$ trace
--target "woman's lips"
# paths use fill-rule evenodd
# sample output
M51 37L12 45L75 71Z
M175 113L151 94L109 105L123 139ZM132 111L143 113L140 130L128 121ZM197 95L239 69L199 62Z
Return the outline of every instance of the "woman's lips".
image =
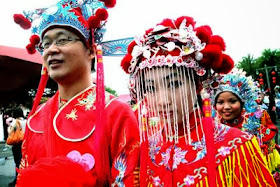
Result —
M173 111L163 111L159 112L160 114L161 115L166 118L172 116L173 116Z
M229 116L233 113L229 112L224 112L222 113L226 116Z

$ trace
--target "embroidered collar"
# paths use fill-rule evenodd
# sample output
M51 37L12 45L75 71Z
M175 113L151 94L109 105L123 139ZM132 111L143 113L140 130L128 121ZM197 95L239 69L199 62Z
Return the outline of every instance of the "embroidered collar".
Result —
M242 129L243 125L242 125L244 121L244 118L241 114L241 116L231 121L227 121L223 119L221 119L221 123L227 125L231 127L233 127L237 128Z
M68 101L69 100L65 99L59 98L59 108L60 108L65 105Z

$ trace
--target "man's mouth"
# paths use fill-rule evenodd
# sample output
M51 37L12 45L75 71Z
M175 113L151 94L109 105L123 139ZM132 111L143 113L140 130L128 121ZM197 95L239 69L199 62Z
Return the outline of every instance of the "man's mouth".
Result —
M50 60L49 62L49 66L53 65L60 64L64 61L61 60Z

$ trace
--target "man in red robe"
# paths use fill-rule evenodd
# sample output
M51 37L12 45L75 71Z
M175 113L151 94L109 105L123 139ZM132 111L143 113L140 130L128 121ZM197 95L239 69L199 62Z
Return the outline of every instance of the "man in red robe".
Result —
M28 119L25 137L22 148L23 154L20 173L18 179L18 186L67 186L72 185L82 186L86 185L95 186L121 186L125 185L132 186L137 180L137 172L139 161L139 132L136 119L129 105L122 102L108 93L104 93L102 85L103 77L102 70L97 64L97 85L92 83L91 70L94 66L95 57L101 63L100 49L95 45L101 42L104 31L104 23L108 16L106 8L111 7L116 3L112 0L104 2L92 1L62 1L46 9L37 9L24 17L20 15L15 15L15 21L24 27L31 21L33 34L27 49L32 54L37 47L43 55L44 67L40 83L33 107ZM36 105L40 99L48 76L58 84L58 90L55 95L46 102L38 107ZM37 17L39 21L35 22Z

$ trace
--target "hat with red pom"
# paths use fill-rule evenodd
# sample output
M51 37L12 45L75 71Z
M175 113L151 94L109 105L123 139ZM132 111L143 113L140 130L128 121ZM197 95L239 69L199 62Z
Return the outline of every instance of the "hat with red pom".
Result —
M192 17L183 16L176 19L166 19L151 29L147 30L143 36L135 38L128 47L126 56L122 60L121 65L124 71L130 74L129 86L132 102L136 102L138 116L139 120L140 136L141 143L148 141L149 145L158 144L159 141L168 141L178 143L180 138L184 138L186 145L190 145L194 143L194 139L198 138L199 144L207 147L207 156L209 164L207 170L209 174L209 184L215 183L215 152L213 151L214 143L213 135L214 129L209 112L211 107L209 101L205 99L203 108L206 118L202 118L199 100L197 92L201 91L201 80L214 72L222 74L227 73L233 68L234 63L230 56L224 54L225 48L225 44L223 38L217 35L213 35L211 28L208 26L202 26L196 27L196 23ZM202 126L205 135L197 133Z
M26 47L29 53L32 54L36 52L35 48L39 47L40 39L48 29L55 27L68 27L70 28L80 35L81 39L86 43L90 42L90 37L93 37L95 43L101 43L103 35L105 32L105 23L108 17L108 13L106 9L109 8L114 7L116 0L61 0L57 3L47 8L43 8L37 9L33 11L24 11L23 14L14 14L14 21L18 24L24 29L32 28L32 34L33 34L30 38L30 43Z
M134 41L129 44L126 56L122 59L121 66L125 72L131 74L130 81L130 89L132 93L133 99L135 99L135 76L138 71L146 68L168 66L170 67L174 65L178 67L183 66L193 69L198 76L204 76L207 70L213 70L210 72L214 72L224 74L229 72L234 67L234 63L230 56L224 54L226 47L225 43L222 37L217 35L213 35L211 28L207 25L196 27L196 23L192 17L182 16L175 20L169 19L164 20L153 28L146 31L145 35L140 37L135 37Z

